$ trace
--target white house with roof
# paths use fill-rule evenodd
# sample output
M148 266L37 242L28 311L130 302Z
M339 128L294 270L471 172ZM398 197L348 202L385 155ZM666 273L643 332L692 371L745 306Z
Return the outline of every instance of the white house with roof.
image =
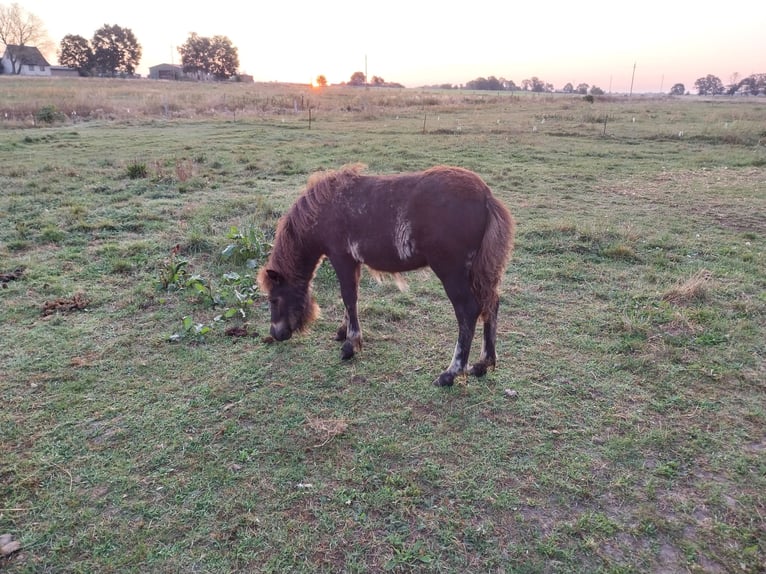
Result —
M7 45L4 54L0 60L0 73L5 74L12 74L24 76L51 76L51 66L42 54L37 47L25 46Z

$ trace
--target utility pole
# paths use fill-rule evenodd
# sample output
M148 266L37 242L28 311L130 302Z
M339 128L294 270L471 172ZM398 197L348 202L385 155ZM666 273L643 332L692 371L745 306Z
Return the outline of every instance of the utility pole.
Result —
M634 62L632 77L631 82L629 97L633 96L632 95L634 83L635 73L636 67L636 63Z

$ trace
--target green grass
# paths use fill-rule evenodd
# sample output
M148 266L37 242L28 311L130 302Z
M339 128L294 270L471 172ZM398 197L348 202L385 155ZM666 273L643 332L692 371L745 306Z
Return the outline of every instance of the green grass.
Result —
M140 82L27 82L7 78L1 85L12 120L0 125L0 274L0 325L6 343L0 347L0 534L10 533L23 547L0 563L7 572L379 572L534 572L761 571L766 563L766 459L764 394L766 342L766 158L761 100L617 99L587 103L578 98L404 90L312 90L282 86L220 86ZM498 370L443 391L429 385L450 359L456 328L450 305L432 274L410 274L407 293L364 276L360 302L366 347L353 361L341 364L332 336L344 313L332 269L321 267L314 285L323 314L310 332L283 344L267 344L268 310L260 294L231 319L217 319L255 274L246 261L261 258L279 216L300 192L310 172L360 160L373 172L388 173L450 163L477 170L513 211L518 224L516 249L502 291ZM40 128L24 122L26 110L81 103L80 118ZM83 293L86 308L43 316L43 305ZM245 234L252 256L223 257L234 227ZM187 262L177 288L159 289L163 273L178 258ZM211 330L171 342L186 318ZM305 107L294 113L300 99L313 102L310 131ZM209 291L182 287L196 274ZM260 336L226 336L233 325Z

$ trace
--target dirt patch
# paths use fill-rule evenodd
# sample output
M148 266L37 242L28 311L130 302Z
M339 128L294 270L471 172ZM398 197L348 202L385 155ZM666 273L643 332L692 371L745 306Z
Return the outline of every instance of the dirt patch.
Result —
M21 278L23 274L23 268L18 268L12 271L0 273L0 285L2 285L2 288L7 288L7 284L12 281L17 280Z
M77 293L72 296L64 298L58 298L52 301L48 301L44 303L41 311L43 316L48 316L58 312L71 312L79 310L85 310L91 301L84 293Z
M259 335L256 331L250 332L248 330L248 324L239 325L228 327L224 332L226 336L235 337L258 337Z

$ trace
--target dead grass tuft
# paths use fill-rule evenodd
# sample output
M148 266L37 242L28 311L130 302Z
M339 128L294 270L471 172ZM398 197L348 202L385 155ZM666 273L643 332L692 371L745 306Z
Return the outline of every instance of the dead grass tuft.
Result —
M314 434L318 435L321 441L312 448L318 448L324 446L337 436L344 434L348 427L348 421L345 419L325 419L306 415L306 424Z
M677 284L663 295L662 299L676 305L685 305L695 301L704 301L707 296L709 283L712 277L712 273L705 269L701 269L690 278Z

